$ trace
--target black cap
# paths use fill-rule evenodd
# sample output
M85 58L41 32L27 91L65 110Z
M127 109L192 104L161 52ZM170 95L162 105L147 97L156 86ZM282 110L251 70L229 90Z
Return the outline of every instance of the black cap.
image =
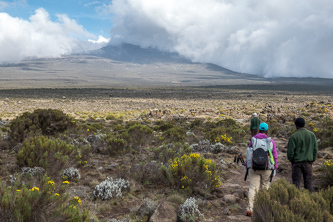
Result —
M305 125L305 120L302 118L297 118L295 121L295 125L299 127L304 127Z

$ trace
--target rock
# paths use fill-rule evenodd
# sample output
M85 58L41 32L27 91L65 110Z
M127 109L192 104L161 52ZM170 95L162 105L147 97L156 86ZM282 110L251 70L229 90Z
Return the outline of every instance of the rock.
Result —
M104 137L107 135L103 134L100 134L96 135L89 135L86 140L90 143L92 150L92 151L97 153L100 152L104 153L108 151L106 151L106 145L104 141L103 143L102 137Z
M5 98L4 101L5 102L9 102L9 98Z
M152 216L149 221L150 222L176 222L177 220L177 212L175 207L169 202L162 202L157 208Z
M318 158L328 159L332 159L333 158L332 155L324 152L318 152Z
M231 194L226 194L228 195L224 195L223 200L227 203L232 204L236 203L236 197L235 196Z
M142 218L143 217L148 216L148 218L153 215L157 207L157 204L155 202L148 199L145 199L143 204L140 207L136 213L137 216Z
M117 164L112 164L108 166L107 166L106 170L112 170L117 169L119 165Z
M223 210L223 214L226 215L230 215L231 213L231 211L229 207L227 207Z
M0 127L8 125L10 122L9 121L1 120L0 121Z

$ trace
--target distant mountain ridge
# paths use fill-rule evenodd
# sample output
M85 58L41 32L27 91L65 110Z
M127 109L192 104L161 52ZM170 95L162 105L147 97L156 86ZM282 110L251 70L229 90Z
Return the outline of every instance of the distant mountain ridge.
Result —
M174 52L166 52L159 50L155 48L143 48L137 45L130 44L126 43L123 43L119 45L108 45L99 49L88 52L90 54L118 61L136 63L143 64L160 62L167 63L167 62L174 63L183 63L188 64L192 63L190 60Z

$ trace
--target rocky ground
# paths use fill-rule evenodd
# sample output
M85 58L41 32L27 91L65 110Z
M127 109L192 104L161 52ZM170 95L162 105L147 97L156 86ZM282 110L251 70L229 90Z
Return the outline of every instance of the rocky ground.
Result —
M321 118L328 116L332 118L333 114L333 89L323 87L319 90L315 87L299 85L252 86L239 86L180 88L124 88L102 89L93 88L71 89L34 89L0 90L0 116L2 126L26 111L30 112L39 108L47 108L58 109L78 119L102 119L110 114L122 116L126 120L139 120L146 117L151 121L160 119L169 120L175 118L184 118L190 121L197 119L210 120L228 118L232 118L242 125L248 125L252 113L257 111L264 122L274 119L281 123L290 124L296 116L309 115L317 115ZM154 186L131 181L131 191L122 198L108 201L92 201L89 197L94 187L108 176L119 178L126 169L130 168L133 162L147 159L153 153L147 149L136 156L129 154L117 158L99 154L93 154L88 164L81 168L81 181L70 185L70 193L82 197L83 205L88 208L101 220L130 216L133 221L140 221L138 216L144 202L149 200L159 205L159 212L155 212L155 217L171 217L179 205L179 191L169 188ZM200 151L205 157L214 161L221 170L222 186L209 195L203 196L199 192L192 194L198 199L199 209L204 215L203 221L251 221L245 216L247 192L250 181L244 181L244 169L242 165L233 162L235 152L214 154L209 152ZM279 169L272 182L284 177L290 182L290 173L291 167L286 157L286 146L288 138L282 129L271 137L276 141L279 155ZM1 150L0 157L1 161L0 176L3 181L7 181L10 175L19 170L15 163L16 153L11 149ZM318 161L314 163L315 186L317 190L321 187L320 167L325 159L332 158L332 149L320 150ZM246 144L236 142L236 150L246 154ZM319 110L327 110L319 115Z

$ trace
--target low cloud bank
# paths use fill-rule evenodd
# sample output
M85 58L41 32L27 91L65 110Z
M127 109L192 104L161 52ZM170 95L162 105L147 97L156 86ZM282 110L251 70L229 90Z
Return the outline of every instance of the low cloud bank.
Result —
M36 10L34 15L31 16L28 20L12 17L6 13L0 13L0 63L6 63L19 62L25 58L34 57L58 57L62 55L78 52L96 49L106 45L105 41L90 42L84 39L92 39L97 38L84 29L81 25L77 24L75 20L70 19L67 15L57 15L57 22L51 21L49 14L45 9L41 8Z
M143 47L156 47L163 50L177 52L197 62L204 62L213 63L235 71L260 75L266 77L318 77L333 78L333 0L306 0L302 1L258 0L173 0L166 1L162 0L114 0L110 5L103 7L113 14L113 23L111 43L115 44L123 42L139 45Z

